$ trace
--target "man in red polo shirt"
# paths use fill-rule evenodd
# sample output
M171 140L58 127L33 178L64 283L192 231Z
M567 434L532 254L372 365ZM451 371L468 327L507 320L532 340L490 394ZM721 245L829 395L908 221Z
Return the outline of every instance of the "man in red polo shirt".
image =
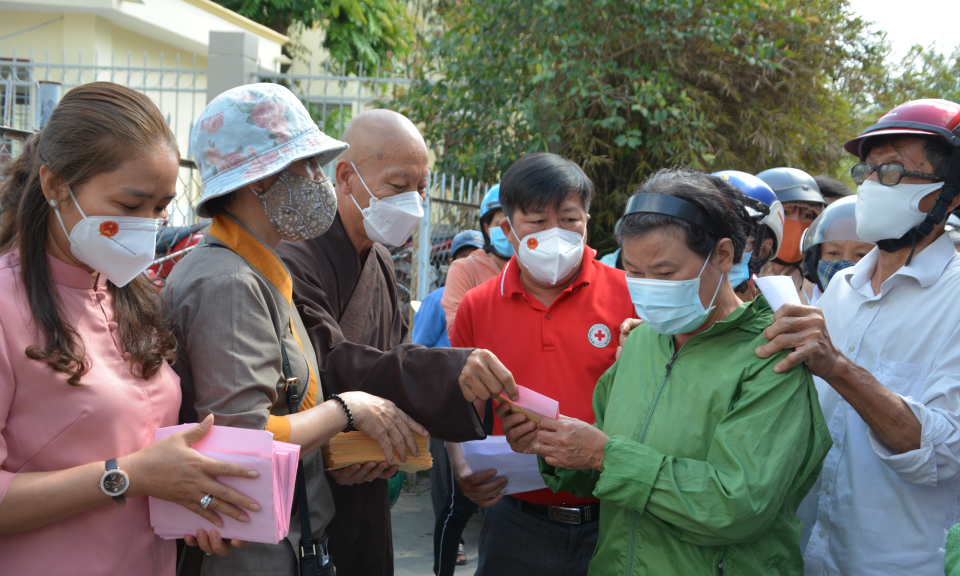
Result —
M626 286L624 272L595 261L596 251L583 244L593 184L577 165L555 154L539 153L522 157L507 170L500 185L500 203L506 217L500 224L516 253L499 275L467 293L460 306L449 337L454 346L489 348L513 374L519 384L559 401L561 414L593 422L592 397L596 381L615 362L615 330L624 319L636 316ZM543 489L504 497L507 481L494 470L471 471L459 445L447 443L454 473L465 495L488 509L481 535L477 576L527 576L539 574L586 574L598 535L599 501ZM494 424L494 434L503 435L498 417Z

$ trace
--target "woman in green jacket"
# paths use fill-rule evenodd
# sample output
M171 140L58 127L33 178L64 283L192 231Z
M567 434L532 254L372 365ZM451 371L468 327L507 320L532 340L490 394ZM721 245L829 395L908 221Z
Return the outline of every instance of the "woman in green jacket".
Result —
M649 178L630 200L618 231L630 294L643 324L630 334L620 358L599 380L593 397L596 425L566 418L541 420L538 430L519 413L502 422L515 450L539 453L542 475L550 488L601 499L600 534L589 575L802 575L798 507L818 475L831 442L810 374L803 364L779 375L773 368L787 354L760 360L753 351L766 342L761 332L773 322L773 312L762 297L744 305L732 289L727 274L742 257L747 235L739 192L715 177L679 169L661 171Z

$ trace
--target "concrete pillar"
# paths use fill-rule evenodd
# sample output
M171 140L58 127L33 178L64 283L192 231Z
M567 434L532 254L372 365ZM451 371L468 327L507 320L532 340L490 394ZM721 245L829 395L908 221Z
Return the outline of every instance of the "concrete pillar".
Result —
M246 32L228 32L210 31L209 36L207 75L207 89L206 94L208 102L226 90L253 82L252 74L258 69L257 62L259 46L259 39L253 34Z

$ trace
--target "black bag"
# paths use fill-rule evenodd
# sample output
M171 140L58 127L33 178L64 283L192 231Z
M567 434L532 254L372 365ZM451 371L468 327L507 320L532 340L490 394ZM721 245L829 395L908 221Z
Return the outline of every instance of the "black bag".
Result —
M333 576L336 572L330 558L327 546L327 537L322 538L319 542L314 540L310 521L308 500L306 492L305 472L301 458L298 464L298 468L295 487L294 508L299 508L301 524L301 535L299 545L299 566L300 576ZM283 373L286 383L286 393L287 405L292 415L300 404L297 378L293 376L285 346L281 338L280 344L281 348Z

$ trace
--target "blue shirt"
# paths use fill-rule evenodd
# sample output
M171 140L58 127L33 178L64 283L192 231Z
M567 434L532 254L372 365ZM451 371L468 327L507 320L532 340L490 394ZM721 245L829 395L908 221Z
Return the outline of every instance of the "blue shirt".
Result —
M600 262L609 266L616 268L616 264L617 258L621 252L621 248L619 248L614 252L607 254L599 259Z
M427 295L421 303L419 310L415 313L411 341L416 344L431 348L436 347L450 347L451 343L447 335L445 314L441 304L441 299L445 288L442 287Z

